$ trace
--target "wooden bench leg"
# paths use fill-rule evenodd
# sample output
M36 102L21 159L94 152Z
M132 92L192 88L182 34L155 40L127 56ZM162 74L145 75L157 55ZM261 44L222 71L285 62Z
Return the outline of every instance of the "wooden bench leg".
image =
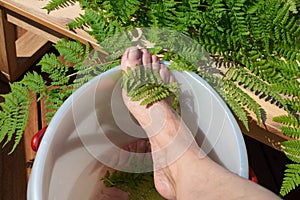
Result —
M12 16L12 12L0 6L0 79L6 81L15 81L30 67L43 55L52 47L52 43L51 43L46 39L38 35L31 31L28 31L19 38L17 36L16 32L16 28L21 20L18 19ZM19 23L13 23L9 20L12 20Z
M16 77L13 75L17 73L18 67L16 52L15 41L16 39L15 26L7 21L7 17L5 8L1 7L0 8L0 60L0 69L1 73L0 78L3 79L10 80L14 80Z

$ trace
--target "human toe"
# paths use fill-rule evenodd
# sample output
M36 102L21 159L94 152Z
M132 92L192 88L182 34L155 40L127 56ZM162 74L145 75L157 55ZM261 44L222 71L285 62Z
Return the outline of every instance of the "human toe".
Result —
M126 71L128 67L132 68L133 69L137 66L141 65L142 63L142 52L136 47L129 47L124 53L121 60L121 69L125 71Z

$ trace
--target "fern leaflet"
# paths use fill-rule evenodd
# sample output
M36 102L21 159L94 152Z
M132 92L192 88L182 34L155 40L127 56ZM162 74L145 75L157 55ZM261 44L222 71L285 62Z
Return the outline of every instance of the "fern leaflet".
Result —
M300 185L300 164L287 164L286 167L287 167L285 171L285 176L283 180L281 190L280 188L280 193L283 197L284 196L290 192L290 191L294 189L298 186Z

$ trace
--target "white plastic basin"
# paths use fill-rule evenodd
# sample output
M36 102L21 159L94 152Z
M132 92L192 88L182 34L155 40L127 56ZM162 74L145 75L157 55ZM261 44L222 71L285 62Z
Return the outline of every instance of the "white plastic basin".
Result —
M57 112L48 127L37 153L31 173L27 191L27 196L29 200L54 200L71 199L73 200L92 199L94 186L99 179L99 169L102 165L99 161L99 156L104 155L111 147L106 143L111 140L120 145L125 145L135 140L123 132L118 126L121 119L127 120L126 109L123 104L120 92L119 82L121 75L119 67L116 67L98 76L77 90L72 96L68 98ZM198 130L196 137L200 146L208 153L210 157L231 171L243 177L248 178L248 164L247 155L243 138L240 130L234 117L224 102L216 92L202 79L198 76L192 73L182 72L172 72L177 80L181 83L182 94L181 105L184 120L191 130ZM119 118L116 124L114 117Z

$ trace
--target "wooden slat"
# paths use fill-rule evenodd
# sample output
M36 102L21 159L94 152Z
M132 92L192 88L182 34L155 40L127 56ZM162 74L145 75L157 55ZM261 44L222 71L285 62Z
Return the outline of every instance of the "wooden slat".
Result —
M12 154L8 155L8 153L11 149L13 145L13 142L8 143L4 149L1 149L0 156L0 200L26 200L26 188L27 184L26 177L26 165L24 157L25 152L24 151L24 144L22 140Z
M45 45L48 41L42 37L39 36L29 31L28 31L21 36L21 37L17 39L16 44L16 51L17 57L29 58L31 57Z
M243 133L248 136L269 146L277 150L281 150L280 145L280 143L289 139L292 139L288 137L283 135L282 133L281 135L275 134L270 129L269 131L267 127L262 127L258 126L256 121L254 120L250 120L249 125L249 131L247 131L241 121L238 120L238 123L242 132Z
M48 125L47 121L46 120L46 115L48 111L44 104L45 98L41 100L40 107L41 117L41 121L42 127L44 127Z
M38 36L39 36L45 40L51 41L51 42L55 43L61 38L54 35L42 30L43 29L37 28L37 27L30 24L22 20L21 19L11 15L12 14L8 14L7 16L7 20L11 23L16 25L17 26L29 31L29 32L33 33ZM31 35L27 36L28 37Z
M36 153L31 149L31 139L34 134L39 130L39 123L38 106L36 99L36 97L33 93L31 94L32 98L32 102L30 106L30 111L28 124L24 132L24 136L25 152L25 156L26 162L30 162L30 160L35 158ZM27 168L27 180L28 180L30 173L31 168Z

